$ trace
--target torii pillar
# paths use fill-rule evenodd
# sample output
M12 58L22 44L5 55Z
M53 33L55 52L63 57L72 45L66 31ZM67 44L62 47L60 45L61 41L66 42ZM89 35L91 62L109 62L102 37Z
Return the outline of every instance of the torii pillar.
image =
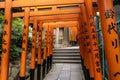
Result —
M119 43L118 32L116 24L116 19L114 10L113 1L114 0L98 0L100 14L102 29L103 38L105 50L105 55L107 63L108 71L109 75L108 76L109 80L120 80L120 50L119 50L120 48Z

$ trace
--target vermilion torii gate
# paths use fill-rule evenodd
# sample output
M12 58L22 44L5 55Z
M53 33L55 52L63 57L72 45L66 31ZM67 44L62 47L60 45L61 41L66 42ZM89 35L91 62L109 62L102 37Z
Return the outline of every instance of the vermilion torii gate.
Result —
M29 24L30 22L34 24L33 30L32 43L32 47L31 68L31 75L29 79L34 80L35 59L35 55L36 35L38 29L39 36L39 40L38 45L39 45L38 54L38 78L36 79L40 80L39 74L40 75L41 57L41 42L42 30L43 22L48 22L67 21L71 21L76 20L74 21L79 21L78 31L79 33L79 40L80 50L83 62L84 68L84 70L89 72L89 78L86 78L86 80L102 80L102 77L99 52L95 26L94 21L94 14L93 7L93 3L97 3L98 4L98 8L100 12L103 36L104 41L106 58L107 62L107 65L109 73L109 80L120 80L120 64L119 60L120 54L118 40L117 28L115 19L115 15L113 7L113 1L111 0L98 0L98 3L97 0L66 0L62 1L54 0L26 0L27 1L21 0L14 0L16 1L8 0L3 1L5 2L0 2L0 8L4 8L5 9L4 14L4 22L3 39L2 50L1 71L1 80L8 80L8 73L10 48L11 30L12 26L11 25L12 17L24 17L23 42L22 40L22 51L20 69L20 80L25 80L26 64L27 47L28 39L28 32ZM52 45L53 37L52 32L53 34L53 28L49 25L45 27L46 31L45 36L44 50L43 63L43 77L45 77L45 69L46 69L45 65L46 63L51 66L52 50ZM50 6L51 11L43 11L35 10L32 12L30 8L33 7L40 7ZM24 12L15 13L14 12L12 16L12 8L17 8L20 7L24 8ZM77 5L77 8L70 9L60 10L61 7L71 6L74 7L74 5L73 4ZM47 67L48 72L49 71L49 67Z

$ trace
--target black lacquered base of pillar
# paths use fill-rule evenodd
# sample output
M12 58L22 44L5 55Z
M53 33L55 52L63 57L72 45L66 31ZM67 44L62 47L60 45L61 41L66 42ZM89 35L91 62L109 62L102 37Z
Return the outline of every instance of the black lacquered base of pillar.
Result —
M37 67L37 80L41 80L41 64L38 64Z
M88 80L87 71L85 67L84 68L84 74L85 80Z
M34 73L35 69L30 69L30 80L34 80Z
M50 68L50 62L49 64L50 60L50 57L47 57L47 74L49 72Z
M43 67L42 65L43 68L42 73L42 77L44 80L46 73L46 59L44 59L43 62Z
M90 80L94 80L94 78L90 78Z
M92 80L90 78L90 74L88 68L87 70L84 64L84 61L81 55L81 63L84 74L85 80Z
M52 55L50 55L50 69L52 69Z
M25 77L20 77L20 80L25 80Z
M87 80L90 80L90 73L88 69L86 69L87 74L86 72L86 74Z

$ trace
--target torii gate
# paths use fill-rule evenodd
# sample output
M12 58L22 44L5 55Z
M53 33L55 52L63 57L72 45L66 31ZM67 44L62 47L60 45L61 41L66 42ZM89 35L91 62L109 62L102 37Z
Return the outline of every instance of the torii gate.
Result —
M78 26L78 21L56 22L55 23L45 23L43 25L44 28L45 26L51 26L52 27L53 26L53 28L65 28L65 27L68 27L69 29L72 29L75 30L75 33L72 32L71 33L70 35L72 37L70 38L72 41L76 41L76 36L77 36L77 30L76 30ZM72 36L71 34L74 34L75 36ZM76 28L76 29L75 28Z
M95 36L96 33L95 28L93 16L93 11L92 2L98 3L98 5L101 17L101 21L103 28L102 30L104 39L105 51L108 68L109 74L109 79L112 80L119 80L120 78L120 64L119 59L120 55L119 52L118 39L115 20L114 12L113 7L112 0L98 0L98 2L95 0L68 0L61 1L55 0L32 0L25 0L27 1L21 0L17 0L13 1L11 0L7 0L4 2L0 2L0 8L5 8L4 26L3 39L6 42L2 44L2 55L1 74L1 80L8 80L8 68L10 47L11 29L11 28L12 8L21 7L25 7L24 16L24 30L22 48L22 52L20 72L20 80L25 80L25 70L27 47L28 31L29 19L30 15L35 15L30 12L30 8L28 7L41 6L51 6L58 5L75 4L79 4L83 6L84 7L80 7L81 11L81 13L76 13L79 14L78 20L79 19L85 19L83 20L79 20L80 22L78 29L81 35L79 35L79 41L81 49L80 49L83 60L85 63L84 65L86 70L90 71L90 79L101 80L102 80L102 76L101 71L98 49L98 45L97 40ZM34 31L36 31L37 21L36 17L34 20ZM41 32L41 27L42 23L40 23L39 32ZM33 71L35 70L31 69L31 73L35 72ZM33 45L35 44L32 44L34 50L35 47ZM84 45L84 44L88 45L87 47L85 46ZM84 43L88 41L88 44ZM30 78L33 80L33 76ZM60 12L60 16L61 14L63 12ZM83 13L87 12L86 13L86 15ZM92 65L93 63L93 67L91 67ZM16 16L15 14L12 15ZM38 16L37 14L35 17ZM36 34L35 32L33 35ZM68 19L70 17L69 15ZM88 52L85 51L89 50L88 51ZM85 3L86 5L83 4ZM34 40L36 39L35 37ZM91 54L86 54L89 53ZM87 60L89 59L90 61ZM65 13L67 13L66 11ZM46 12L45 14L47 14ZM86 18L84 17L86 16ZM34 59L33 57L32 59ZM114 67L115 65L115 69ZM84 39L86 40L83 40ZM87 56L88 55L90 56Z
M53 35L53 34L48 34L51 33L50 31L53 31L52 29L54 28L62 28L62 27L66 27L66 26L73 27L76 26L78 23L77 21L69 21L69 22L44 23L43 26L45 28L45 40L44 40L44 44L45 46L44 46L44 57L43 57L43 73L42 74L43 74L43 77L45 77L46 74L45 74L45 72L47 70L47 73L49 70L51 66L48 65L51 65L51 62L52 62L52 49L51 49L52 46L50 45L52 43L52 40L51 39L54 39L52 38L53 36L52 37L50 35ZM48 52L46 52L46 49L48 49ZM47 64L48 66L47 66L47 68L45 66ZM72 24L73 23L73 24ZM50 29L51 29L51 30ZM53 32L52 33L53 33ZM47 63L46 63L47 62Z

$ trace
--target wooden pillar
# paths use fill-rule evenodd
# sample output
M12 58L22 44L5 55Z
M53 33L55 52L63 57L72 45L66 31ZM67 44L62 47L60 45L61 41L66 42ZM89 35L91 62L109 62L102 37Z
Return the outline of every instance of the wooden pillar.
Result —
M52 25L50 29L50 35L51 33L50 38L50 70L52 67L52 59L53 47L53 42L54 38L53 40L54 36L53 33L54 29Z
M107 64L109 75L109 80L120 80L120 60L119 62L120 56L119 45L118 32L116 22L114 9L113 4L113 0L98 0L99 4L98 2L99 5L100 15L102 27L102 31L104 43L105 53Z
M11 32L12 18L12 11L11 13L12 7L12 0L5 0L5 6L4 21L3 35L2 42L2 52L1 67L1 80L8 80L9 66L9 60L10 50L11 36Z
M85 80L87 80L86 77L85 71L86 67L86 62L85 64L86 60L84 56L83 46L81 45L83 45L82 40L83 36L82 38L81 29L81 23L79 23L77 27L78 33L78 41L80 53L82 66L84 73Z
M48 66L47 65L48 69L47 71L49 71L52 67L52 48L53 36L53 27L49 25L48 28L48 40L47 38L48 42L48 46L47 44L48 48L48 56L47 54L48 60L47 59L48 64L47 62Z
M24 19L24 27L23 32L22 45L22 51L20 65L20 80L25 80L26 70L26 59L27 53L28 43L28 39L29 25L29 9L30 11L29 7L27 7L25 8Z
M80 52L83 66L83 70L85 75L85 79L88 80L89 80L89 63L88 54L86 53L86 49L84 43L85 45L84 36L85 36L84 31L83 21L81 20L82 18L80 13L80 19L79 23L78 32L79 36L78 34L79 38L78 41L79 39Z
M44 44L44 48L43 61L43 79L45 77L46 73L46 67L47 55L47 40L48 30L48 26L43 27L45 28L45 33Z
M37 34L37 26L38 24L37 19L38 18L34 17L34 20L32 32L32 44L31 57L30 70L30 80L34 80L34 76L35 66L36 52L36 48Z
M38 29L38 36L39 34L38 39L38 55L37 68L37 80L41 80L41 68L42 62L41 64L42 56L41 58L42 52L42 28L43 24L40 20L39 22Z
M86 59L85 62L86 67L85 68L86 79L89 80L90 80L90 76L91 74L90 73L92 69L91 68L91 63L93 62L90 62L91 60L90 52L88 51L89 49L87 46L88 41L87 43L88 40L86 40L86 33L87 35L86 28L86 24L83 20L85 20L82 18L84 18L81 12L80 18L83 19L82 21L81 19L82 25L82 29L81 34L83 37L82 38L82 42L80 42L84 45L82 45L84 50L84 58ZM81 10L82 10L82 9L81 8Z
M88 29L89 31L87 20L86 12L85 5L83 4L81 4L81 10L83 22L84 30L85 37L84 35L85 46L87 51L86 53L88 54L89 60L89 64L90 76L90 80L93 80L94 78L93 64L93 60L91 51L89 50L91 50L90 39Z
M47 41L47 73L49 72L49 68L50 62L49 64L50 60L50 26L48 24L48 28Z
M102 74L100 60L100 56L99 51L97 38L96 33L96 27L94 21L93 11L92 7L93 9L92 4L92 0L85 0L86 9L88 18L87 17L88 21L88 29L90 40L91 50L90 50L92 53L93 61L94 75L94 79L97 80L102 80Z

